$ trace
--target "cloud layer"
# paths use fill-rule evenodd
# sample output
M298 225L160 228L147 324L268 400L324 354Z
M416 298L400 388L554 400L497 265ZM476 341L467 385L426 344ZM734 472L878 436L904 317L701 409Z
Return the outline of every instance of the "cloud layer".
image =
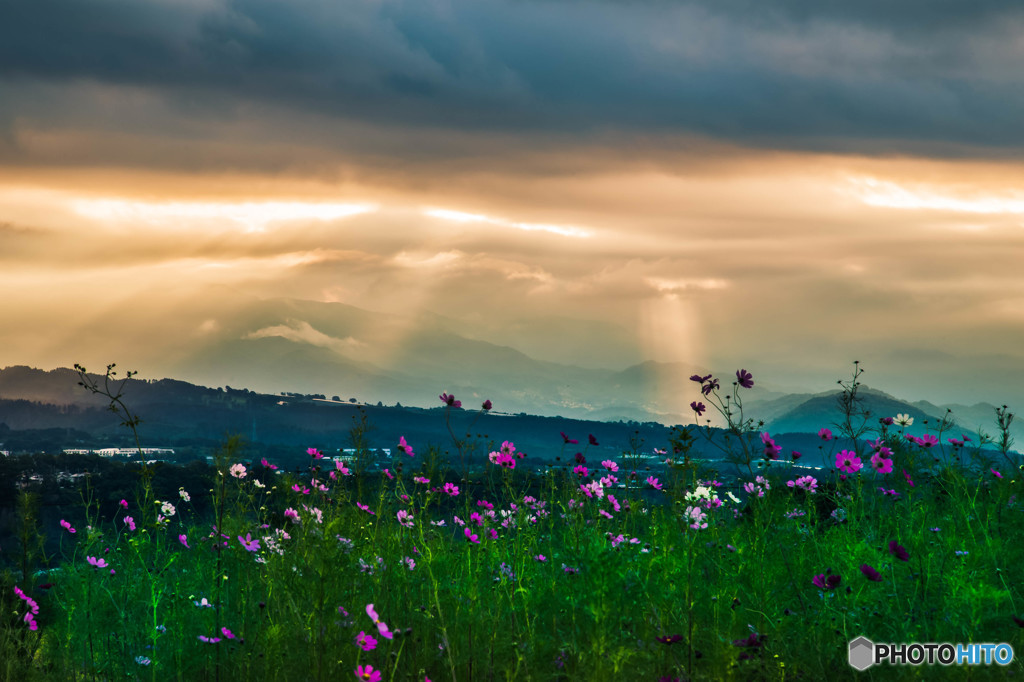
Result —
M907 357L962 358L956 385L940 397L1012 399L1010 385L970 386L972 366L998 384L997 366L1024 362L1018 343L1024 326L1022 187L1024 15L1018 3L870 2L381 0L351 2L240 0L46 0L0 7L0 287L18 295L5 297L0 362L54 365L109 362L111 352L137 353L139 363L160 356L172 335L216 330L232 297L286 297L338 302L416 320L432 314L468 336L517 347L542 359L618 368L647 359L765 368L778 382L826 387L855 358L893 378L874 385L937 397L938 385ZM302 321L272 320L238 333L300 339L358 357L359 344L315 337ZM950 373L947 360L935 360L934 373Z

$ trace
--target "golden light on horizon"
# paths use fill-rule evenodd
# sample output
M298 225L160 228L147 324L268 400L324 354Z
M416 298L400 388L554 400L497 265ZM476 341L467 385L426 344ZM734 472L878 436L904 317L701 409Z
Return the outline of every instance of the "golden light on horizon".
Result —
M592 236L591 231L573 226L519 222L482 215L446 209L432 208L428 209L422 209L421 213L427 216L461 223L482 222L527 231L541 231L568 237L585 238Z
M190 202L186 201L156 202L134 201L115 199L76 199L71 202L72 209L81 216L106 221L139 221L161 225L173 222L190 222L216 220L228 221L244 226L247 232L261 232L271 223L300 220L330 221L378 211L379 205L367 203L333 203L282 201L256 202Z
M1024 195L1014 193L1003 196L987 194L962 196L943 188L927 186L906 186L896 182L869 177L850 178L853 194L863 203L870 206L911 210L934 210L981 214L1024 214Z

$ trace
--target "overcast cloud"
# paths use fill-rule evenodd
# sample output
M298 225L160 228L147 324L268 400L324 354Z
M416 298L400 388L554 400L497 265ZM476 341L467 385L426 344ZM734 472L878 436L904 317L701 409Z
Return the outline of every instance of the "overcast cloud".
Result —
M335 301L390 314L443 314L471 336L516 346L539 358L618 368L646 359L767 368L775 380L828 389L853 358L880 367L878 385L911 397L1010 400L1021 391L1000 378L999 367L1024 368L1023 193L1024 9L1016 2L986 2L520 1L41 0L0 3L0 287L5 293L0 363L49 366L119 361L110 354L164 345L175 330L215 328L208 301L255 296ZM974 367L990 384L970 383ZM300 325L302 338L323 339Z

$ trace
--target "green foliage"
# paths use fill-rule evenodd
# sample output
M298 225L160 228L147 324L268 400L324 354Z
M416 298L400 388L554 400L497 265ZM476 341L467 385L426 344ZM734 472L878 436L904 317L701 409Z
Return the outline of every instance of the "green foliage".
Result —
M1024 652L1024 629L1013 619L1024 616L1024 509L1019 500L1022 470L967 466L912 443L884 424L876 434L897 463L893 473L818 471L774 463L738 481L724 481L688 453L697 430L674 433L668 445L676 458L663 490L657 492L624 469L616 474L625 487L592 485L610 472L593 460L583 481L570 463L538 476L490 464L481 439L457 438L457 450L484 472L448 471L436 448L424 447L388 474L349 470L312 455L304 472L290 474L251 464L241 439L229 439L218 455L213 479L196 481L209 486L210 510L192 504L200 490L173 492L156 469L127 509L84 488L84 519L75 534L59 529L60 570L47 573L48 590L19 581L43 605L36 633L23 626L25 603L14 595L12 574L0 585L0 679L352 680L357 666L372 665L387 680L597 680L678 678L684 680L856 679L846 660L848 641L862 635L879 642L1007 642ZM737 460L753 472L751 421L736 417ZM870 679L929 678L936 668L873 667ZM942 668L950 679L1003 679L1005 668ZM371 604L394 638L383 638L366 608ZM617 459L624 464L646 447L638 439ZM351 438L356 450L370 424L357 420ZM790 482L808 473L817 478L813 492ZM378 639L375 648L364 651L356 642L360 632ZM822 588L814 577L839 576L839 584ZM25 525L32 528L31 499L26 500ZM868 580L863 565L876 569L880 580Z

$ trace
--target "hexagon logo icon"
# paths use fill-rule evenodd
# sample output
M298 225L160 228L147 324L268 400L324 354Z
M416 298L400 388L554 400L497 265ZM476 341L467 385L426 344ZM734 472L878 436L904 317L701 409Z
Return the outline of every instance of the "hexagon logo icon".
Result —
M863 671L873 665L874 644L865 637L861 636L849 642L849 653L848 658L850 666L859 671Z

